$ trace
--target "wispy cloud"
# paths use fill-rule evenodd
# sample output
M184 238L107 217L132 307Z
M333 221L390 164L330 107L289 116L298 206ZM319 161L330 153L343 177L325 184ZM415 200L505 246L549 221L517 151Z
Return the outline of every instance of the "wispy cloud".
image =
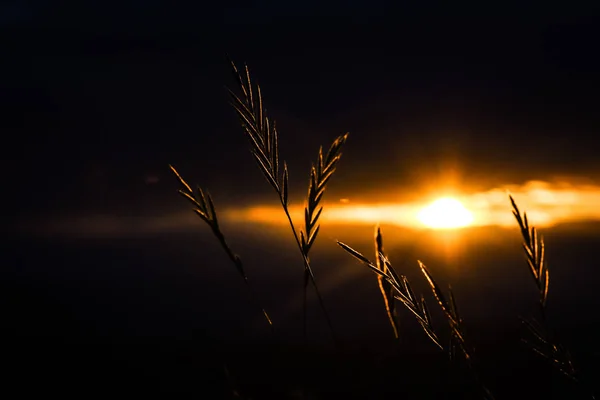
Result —
M513 227L514 221L508 196L509 192L514 196L521 209L526 210L532 222L541 227L546 227L565 222L575 222L600 220L600 186L588 184L574 184L566 182L557 182L531 181L521 185L509 185L481 192L458 195L454 195L473 215L472 226L494 226ZM427 205L427 201L406 203L396 203L388 202L355 204L343 198L339 203L327 204L322 216L322 223L339 224L368 224L385 223L408 228L424 228L417 216L420 210ZM228 219L271 224L285 224L285 219L277 207L263 206L254 206L245 208L227 210L226 216ZM302 218L303 206L297 205L291 209L293 218Z
M472 226L516 227L507 193L513 194L521 209L527 211L529 219L538 227L549 227L560 223L593 221L600 220L600 186L580 183L531 181L521 185L509 185L475 193L452 194L473 214ZM42 221L23 222L19 227L20 231L45 236L74 237L105 237L109 238L178 232L200 232L206 228L191 210L183 210L179 212L150 216L83 215L58 217ZM423 197L423 201L401 202L357 203L345 198L326 204L320 222L326 226L372 226L379 223L410 229L425 228L417 216L432 198L431 193ZM246 207L222 209L219 216L226 228L234 232L250 228L255 224L264 224L284 227L287 223L286 217L278 206L256 205ZM298 204L290 208L292 218L300 222L303 217L303 204ZM440 198L447 193L439 193Z

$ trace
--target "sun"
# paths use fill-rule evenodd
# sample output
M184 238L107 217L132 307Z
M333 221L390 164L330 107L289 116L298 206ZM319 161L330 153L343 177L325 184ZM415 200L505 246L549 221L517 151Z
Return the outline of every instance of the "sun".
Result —
M461 202L456 199L448 197L444 197L436 200L419 211L417 217L420 222L427 227L434 229L452 229L465 227L471 225L473 221L473 216L471 212L465 208Z

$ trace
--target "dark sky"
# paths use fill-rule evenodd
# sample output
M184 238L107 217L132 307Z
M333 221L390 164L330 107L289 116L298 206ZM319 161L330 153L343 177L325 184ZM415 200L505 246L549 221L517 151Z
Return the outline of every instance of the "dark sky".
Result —
M567 9L501 6L493 8L426 5L394 8L382 2L284 3L268 2L173 6L167 1L50 2L10 2L2 6L1 129L10 144L3 147L10 201L9 215L66 212L148 213L174 209L180 205L167 165L172 162L190 180L210 188L220 204L243 201L256 202L271 194L253 164L224 87L235 85L226 56L249 64L254 77L261 83L268 108L280 127L282 155L290 164L293 189L304 193L309 167L320 144L327 146L336 136L349 130L351 134L332 195L367 195L389 186L409 191L425 178L434 181L453 166L463 182L484 187L568 174L596 178L600 169L598 158L600 59L595 48L599 34L596 9L571 6ZM159 177L158 184L147 184L148 177Z
M187 179L211 190L218 208L266 203L275 206L276 198L254 164L224 87L236 85L226 57L249 65L254 78L261 84L269 113L279 123L281 156L289 162L292 200L299 202L305 194L309 168L321 144L327 146L339 134L350 131L342 160L325 198L380 199L390 193L411 195L454 176L457 186L482 190L566 175L600 181L600 52L600 3L582 6L569 2L525 6L503 2L480 2L479 6L419 1L410 6L380 1L226 2L15 0L0 4L0 113L3 219L14 239L8 242L0 288L9 357L3 357L12 373L6 380L22 390L42 388L46 391L120 389L123 381L138 398L143 388L155 396L159 385L172 396L174 390L204 391L220 383L222 358L205 358L215 350L211 337L231 343L262 336L262 322L219 245L200 221L186 232L143 230L147 220L160 227L177 212L186 212L167 164L174 164ZM492 371L503 371L491 388L522 394L518 376L539 396L540 384L531 371L542 371L495 344L508 331L510 345L520 340L518 315L528 315L536 305L535 288L528 277L517 230L475 228L455 237L428 231L418 234L385 226L386 252L421 294L429 291L417 268L416 257L424 261L444 284L451 282L474 338L489 337ZM324 225L311 257L336 328L347 341L383 347L392 340L374 276L333 244L340 238L364 252L372 252L372 226ZM591 377L598 376L597 324L597 224L589 224L585 235L570 226L544 231L552 273L550 313ZM284 339L300 339L300 261L287 227L261 227L223 218L226 238L241 258ZM372 389L411 384L418 389L450 387L430 382L450 376L418 355L398 362L400 373L390 371L378 360L365 398L374 398ZM38 240L17 234L11 223L42 229L47 218L73 234L64 239L59 228ZM309 338L330 340L314 298L309 299ZM405 350L432 349L417 324L407 325ZM332 373L358 364L332 364L311 360L312 378L330 379ZM303 363L284 355L284 363L272 363L279 376L315 380L290 371ZM268 375L249 358L236 377L263 382ZM96 222L109 235L89 238L82 227ZM360 374L341 372L344 384L336 387L364 384ZM422 364L427 385L405 373ZM202 363L213 376L195 368Z

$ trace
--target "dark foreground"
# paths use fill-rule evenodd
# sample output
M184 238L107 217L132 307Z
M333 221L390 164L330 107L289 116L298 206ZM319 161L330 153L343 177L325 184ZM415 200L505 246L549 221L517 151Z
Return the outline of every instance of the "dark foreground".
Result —
M235 398L234 390L248 399L298 399L303 386L309 398L382 399L394 397L416 399L481 398L465 369L439 355L410 353L386 354L364 350L342 351L307 351L289 346L280 347L277 352L256 348L232 348L217 353L212 342L197 343L165 339L147 340L142 338L116 341L110 338L102 338L94 342L84 341L80 338L12 338L7 340L2 362L6 367L3 382L4 390L14 391L22 398L32 395L53 395L70 398L89 398L126 395L135 397L152 396L167 398ZM486 364L484 369L487 385L498 398L568 399L589 398L577 395L576 387L560 377L536 359L515 355L509 347L493 348L495 364ZM597 365L583 365L589 374L598 374ZM225 372L225 364L229 370L229 378Z
M247 399L299 399L303 388L307 399L481 398L464 365L435 350L409 316L401 310L403 336L399 344L392 340L371 274L359 275L355 284L337 283L338 288L326 291L339 339L337 348L330 339L315 305L311 302L310 341L305 347L301 341L298 309L281 300L290 289L269 281L272 298L266 298L275 320L281 322L275 340L271 338L228 269L210 238L200 239L197 252L185 252L193 243L169 237L82 244L14 239L11 243L2 280L3 390L24 397L31 395L55 395L68 398L88 398L112 396L179 398L233 398L234 389ZM508 304L485 316L475 306L477 302L465 286L456 288L471 337L477 347L482 378L498 399L530 398L585 399L574 386L520 344L521 329L513 309L527 312L528 308ZM576 287L586 301L579 306L567 296L553 298L554 326L573 353L586 381L600 376L600 352L596 343L599 330L596 304L584 287L594 287L573 271L576 281L563 285ZM484 301L492 305L527 292L529 282L514 286L498 277L498 291L486 286ZM219 260L225 279L211 269L196 272L202 254L210 260ZM591 241L588 249L578 249L577 254L593 254L595 247ZM554 293L561 293L561 282L557 280ZM284 272L277 279L287 283ZM443 328L443 320L437 318L437 325ZM500 312L508 306L511 313Z

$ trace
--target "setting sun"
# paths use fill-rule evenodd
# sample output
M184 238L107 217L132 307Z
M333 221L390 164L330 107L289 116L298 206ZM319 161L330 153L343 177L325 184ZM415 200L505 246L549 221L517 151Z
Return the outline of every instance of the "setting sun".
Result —
M465 227L470 225L473 221L473 216L470 211L465 208L461 202L453 198L440 198L424 208L418 213L417 217L421 223L430 228L437 229L448 229Z

